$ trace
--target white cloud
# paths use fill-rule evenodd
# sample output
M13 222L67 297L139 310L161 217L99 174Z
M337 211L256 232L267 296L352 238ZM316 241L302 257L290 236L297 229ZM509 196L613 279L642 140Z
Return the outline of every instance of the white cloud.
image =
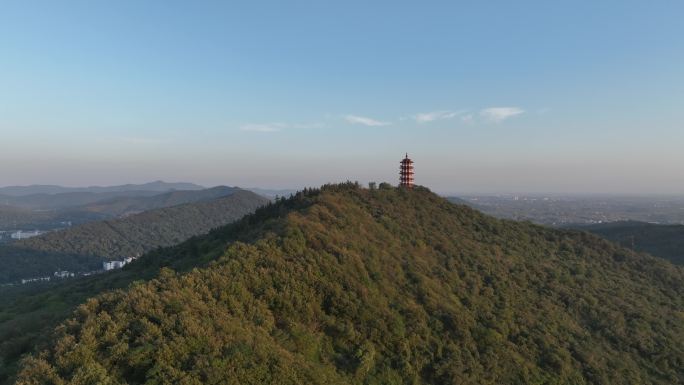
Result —
M368 126L383 126L390 125L390 122L379 121L371 118L361 116L351 115L347 115L343 118L348 122L354 124L360 124Z
M498 123L513 117L524 113L525 111L519 108L515 107L491 107L480 110L480 115L486 120L491 122Z
M467 124L471 124L483 122L488 122L499 123L518 115L525 113L525 111L516 107L491 107L482 109L478 111L460 110L456 111L444 110L420 113L410 116L410 118L419 124L423 124L441 120L445 120L457 118L462 122Z
M421 113L417 114L411 117L417 122L420 123L426 123L438 120L450 119L455 117L464 113L464 111L432 111L434 112Z

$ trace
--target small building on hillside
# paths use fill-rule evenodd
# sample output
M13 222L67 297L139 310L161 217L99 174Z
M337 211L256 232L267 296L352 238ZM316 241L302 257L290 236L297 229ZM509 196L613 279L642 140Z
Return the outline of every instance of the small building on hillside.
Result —
M121 268L125 265L125 261L105 261L107 262L103 262L103 270L107 271Z
M106 271L117 269L119 269L132 262L132 261L136 259L132 257L126 257L121 260L107 261L103 262L103 270Z
M11 234L11 238L17 240L27 239L30 238L43 234L45 232L38 231L40 230L28 231L19 230Z
M75 276L75 274L71 272L67 271L58 271L54 272L54 277L58 278L62 278L62 279L66 278L70 278Z

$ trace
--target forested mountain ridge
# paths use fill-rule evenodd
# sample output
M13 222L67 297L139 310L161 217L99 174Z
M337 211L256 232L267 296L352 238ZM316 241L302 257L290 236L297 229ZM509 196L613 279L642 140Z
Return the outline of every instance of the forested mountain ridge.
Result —
M125 213L126 209L130 211L141 211L218 197L228 195L238 189L224 186L218 186L204 189L160 191L148 190L130 190L95 192L85 191L67 192L52 194L45 193L20 196L0 196L0 205L42 211L49 210L57 211L72 210L103 212L115 216ZM112 212L106 209L110 207L116 208L122 205L124 206ZM128 209L125 204L132 205Z
M115 192L68 192L52 194L35 194L23 196L0 196L0 203L21 208L33 210L48 210L57 212L61 210L79 210L83 206L95 203L99 201L112 199L120 197L154 196L163 193L152 191L117 191Z
M164 268L156 279L91 298L57 329L52 346L24 361L17 384L168 383L207 384L319 383L386 384L460 384L593 384L676 383L684 381L684 271L664 261L624 249L587 233L559 230L491 218L466 207L454 205L422 188L366 190L350 183L309 191L262 209L238 223L178 246L188 264L212 255L221 256L208 266L180 272Z
M86 205L82 209L89 212L105 214L115 217L124 215L128 215L159 208L174 206L187 203L198 202L228 196L241 189L234 187L219 186L201 190L184 190L172 191L151 196L131 196L115 197L110 199L102 200Z
M40 194L12 197L6 197L0 196L0 230L33 229L43 229L47 230L99 220L109 219L155 209L227 196L240 189L236 187L219 186L200 190L177 190L162 192L151 190L131 190L96 192L71 192L52 194Z
M129 184L113 186L68 187L53 185L37 185L0 187L0 196L23 196L39 194L46 194L50 195L75 192L101 193L110 192L143 191L159 193L174 190L200 190L205 188L192 183L183 182L175 183L171 183L160 181L155 181L141 184Z
M151 210L123 218L93 222L0 246L0 262L4 264L0 274L0 282L4 282L39 276L49 276L58 270L68 270L73 272L95 270L101 268L101 263L106 260L120 260L126 257L136 257L157 247L175 245L193 236L205 233L214 228L225 225L240 218L267 203L267 199L248 191L237 189L230 189L232 193L224 197ZM207 196L225 193L225 187L207 192Z

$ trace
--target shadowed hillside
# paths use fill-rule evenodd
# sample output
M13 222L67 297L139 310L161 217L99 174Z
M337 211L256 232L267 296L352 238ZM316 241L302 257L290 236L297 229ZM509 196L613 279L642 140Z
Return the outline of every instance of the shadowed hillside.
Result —
M555 230L524 223L496 220L464 206L456 206L420 187L412 191L387 188L370 191L349 183L309 191L269 206L235 224L170 249L152 253L111 278L138 271L143 278L165 265L156 279L90 298L58 328L51 345L24 362L18 384L173 383L298 384L302 383L415 384L469 383L480 384L596 383L601 384L672 383L684 381L684 321L684 271L658 259L634 253L586 233Z
M667 259L676 264L684 265L684 225L667 225L655 224L633 221L616 222L582 226L575 227L578 229L588 231L617 243L624 247L633 249L637 251L650 253L650 254Z

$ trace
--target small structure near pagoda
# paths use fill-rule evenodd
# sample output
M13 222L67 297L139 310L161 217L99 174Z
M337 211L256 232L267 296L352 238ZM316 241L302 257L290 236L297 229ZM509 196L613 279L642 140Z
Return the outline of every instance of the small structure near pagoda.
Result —
M399 187L412 188L414 184L414 170L413 161L409 158L407 152L405 157L400 163L400 182Z

